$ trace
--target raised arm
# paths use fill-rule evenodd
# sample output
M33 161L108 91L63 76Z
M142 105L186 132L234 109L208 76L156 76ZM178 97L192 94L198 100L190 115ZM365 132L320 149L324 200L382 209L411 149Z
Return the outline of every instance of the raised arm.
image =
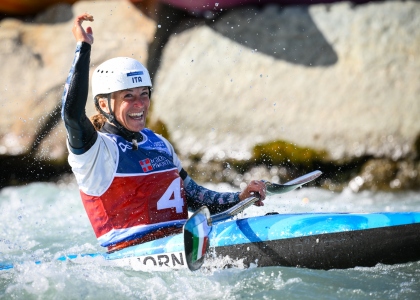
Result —
M91 46L93 39L92 31L91 27L87 27L86 31L82 26L83 21L93 21L93 17L88 14L83 14L76 17L74 21L74 25L72 31L77 43L74 60L66 82L62 99L62 118L64 121L67 132L69 147L72 153L77 154L82 154L89 150L95 142L97 138L97 133L92 124L86 115L85 110L87 100L89 84L89 70Z

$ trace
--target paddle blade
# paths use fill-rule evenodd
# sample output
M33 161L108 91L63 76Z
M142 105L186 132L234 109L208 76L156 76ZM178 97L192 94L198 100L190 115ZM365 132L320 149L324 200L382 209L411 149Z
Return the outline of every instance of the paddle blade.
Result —
M204 262L204 258L209 246L209 235L212 229L211 224L210 213L207 207L203 206L192 215L185 224L183 228L184 239L184 243L185 255L188 267L192 272L200 268Z
M321 171L317 170L292 180L283 184L277 184L266 181L264 181L266 185L267 189L267 194L271 195L276 194L280 194L288 192L296 189L307 183L308 183L319 177L322 173Z

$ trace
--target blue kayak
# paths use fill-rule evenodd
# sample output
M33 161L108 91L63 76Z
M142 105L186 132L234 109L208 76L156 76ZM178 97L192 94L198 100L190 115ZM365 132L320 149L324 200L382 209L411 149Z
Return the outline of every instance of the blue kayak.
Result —
M227 257L233 260L241 260L244 266L248 268L251 264L258 267L275 266L301 267L315 269L341 269L361 266L370 267L379 263L388 264L403 263L420 260L420 212L400 212L398 213L312 213L290 214L273 214L262 216L221 222L214 224L210 237L210 250L208 255L217 258ZM102 254L107 260L120 261L130 265L136 269L163 268L175 269L186 268L184 249L183 235L179 234L142 244L129 247L112 253Z
M367 267L374 266L379 263L394 264L420 260L420 212L398 212L396 213L320 213L276 214L219 222L214 223L209 237L210 245L206 260L210 262L215 261L218 267L229 267L240 261L243 267L255 266L259 267L274 266L299 267L315 269L342 269L360 266ZM97 257L114 265L131 267L135 270L166 270L187 268L184 246L183 233L133 246L111 253L78 254L62 256L58 260L76 260L88 257ZM0 270L13 269L13 264L0 264Z
M204 257L206 262L213 263L218 267L241 266L245 267L254 266L260 267L273 266L301 267L316 269L342 269L360 266L367 267L374 266L379 263L394 264L420 260L420 212L370 213L313 213L283 214L271 213L263 216L232 220L233 217L257 201L259 197L249 197L221 213L212 216L204 206L194 213L183 227L188 241L184 250L184 234L174 235L130 247L110 253L78 254L59 257L60 261L83 259L87 257L98 257L103 261L122 266L130 266L135 270L156 270L188 268L194 270L200 268ZM265 182L269 194L279 194L291 191L319 177L322 173L317 170L282 184ZM189 240L188 235L204 223L200 219L200 210L208 212L204 219L211 230L208 235L203 235L205 242ZM0 263L0 270L13 269L13 264ZM201 247L199 252L189 248L195 244ZM209 246L209 252L201 251ZM188 251L188 262L184 253ZM197 255L193 262L192 254Z

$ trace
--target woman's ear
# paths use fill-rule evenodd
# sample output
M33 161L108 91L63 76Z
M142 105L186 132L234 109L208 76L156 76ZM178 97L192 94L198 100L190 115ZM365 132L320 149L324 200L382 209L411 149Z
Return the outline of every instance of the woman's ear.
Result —
M108 102L107 98L103 97L100 97L98 100L99 107L104 111L104 112L109 113Z

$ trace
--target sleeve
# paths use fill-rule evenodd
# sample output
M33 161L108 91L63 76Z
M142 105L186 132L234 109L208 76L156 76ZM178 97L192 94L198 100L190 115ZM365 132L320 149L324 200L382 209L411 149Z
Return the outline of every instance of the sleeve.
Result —
M68 160L74 174L80 190L84 193L93 196L100 196L106 191L112 182L116 172L118 157L118 150L116 144L112 139L101 133L99 133L95 143L91 146L89 150L81 154L69 153Z
M240 201L239 196L239 192L234 193L228 192L216 192L205 188L195 183L193 179L189 175L184 181L184 187L187 199L187 204L189 209L194 211L204 205L208 207L211 214L219 213L235 205Z
M66 82L62 98L62 110L61 114L67 131L68 141L68 146L70 151L75 154L82 154L88 151L97 140L97 133L92 124L86 115L85 110L87 100L89 84L89 70L91 46L90 44L83 42L78 42L76 48L74 60L68 76Z
M240 201L239 196L239 192L234 193L228 192L215 192L197 184L187 173L182 167L179 159L174 150L173 146L163 137L158 136L163 140L170 151L173 158L173 162L177 167L181 177L184 182L184 187L187 200L186 199L189 210L194 211L204 205L208 207L211 214L219 213L235 205Z

